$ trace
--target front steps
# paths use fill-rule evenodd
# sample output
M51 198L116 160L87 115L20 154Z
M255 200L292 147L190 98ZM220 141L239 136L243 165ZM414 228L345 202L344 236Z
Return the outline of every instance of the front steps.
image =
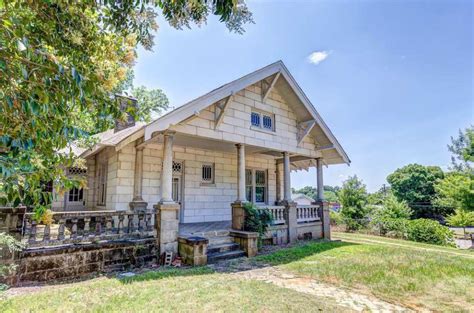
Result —
M235 243L233 239L229 234L229 230L215 230L217 231L206 232L198 234L193 234L207 238L209 242L207 253L208 260L208 264L215 263L220 260L226 260L245 256L244 251L240 250L239 245Z

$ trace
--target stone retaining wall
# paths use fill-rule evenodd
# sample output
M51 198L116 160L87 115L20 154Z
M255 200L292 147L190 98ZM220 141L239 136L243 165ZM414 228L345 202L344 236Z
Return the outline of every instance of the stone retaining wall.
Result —
M76 278L98 272L103 272L118 271L157 263L157 259L156 242L154 238L128 240L98 243L91 243L79 245L69 245L54 247L31 249L27 249L23 251L16 257L18 266L16 270L16 274L4 279L6 283L13 285L23 282L36 281L34 282L70 278Z

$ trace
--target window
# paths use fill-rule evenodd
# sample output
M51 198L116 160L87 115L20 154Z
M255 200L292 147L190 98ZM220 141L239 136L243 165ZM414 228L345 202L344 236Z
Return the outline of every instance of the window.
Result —
M252 202L253 200L253 185L252 180L253 182L252 175L252 170L250 169L246 169L246 174L245 178L246 184L246 200Z
M258 203L266 203L267 199L267 170L260 170L246 169L246 175L245 179L246 183L246 197L247 201Z
M70 190L69 189L68 200L70 202L82 202L83 200L83 188L77 188L75 187Z
M255 202L259 203L260 202L265 202L266 200L266 172L262 170L256 170L255 173Z
M98 182L97 189L97 205L104 206L105 206L106 202L106 191L107 171L107 163L101 163L103 164L99 164L97 174L97 184Z
M252 126L260 127L260 114L255 112L252 112L251 115L251 122Z
M203 164L202 167L202 183L207 184L214 184L214 164Z
M252 112L251 115L251 123L252 127L259 128L260 128L264 130L274 131L274 124L273 119L274 121L274 115L270 113L260 112Z

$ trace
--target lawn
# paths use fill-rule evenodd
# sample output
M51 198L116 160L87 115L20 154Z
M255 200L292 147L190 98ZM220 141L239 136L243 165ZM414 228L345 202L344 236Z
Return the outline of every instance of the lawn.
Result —
M352 290L356 293L370 295L386 301L421 310L474 312L474 253L450 248L359 234L333 233L333 237L341 242L309 242L254 258L250 263L259 266L275 266L281 271L301 277L308 277L324 283ZM135 312L152 311L223 312L250 311L254 312L309 311L349 311L347 307L341 307L334 298L310 295L260 280L241 279L241 274L218 273L207 267L151 271L126 279L119 279L115 277L102 277L80 282L44 288L40 291L6 298L0 301L1 312L71 312L113 312L120 311ZM236 263L243 264L242 260Z
M56 286L52 288L47 288L43 291L30 294L12 297L0 302L0 312L158 312L240 312L244 311L261 312L289 312L316 311L340 311L337 306L330 301L279 287L269 283L236 279L229 274L223 274L215 273L207 267L182 270L171 270L148 272L126 280L104 277L63 286Z
M360 292L372 294L381 299L417 309L428 309L438 311L474 311L474 253L450 248L367 235L340 233L333 233L333 239L341 239L341 242L321 243L311 243L298 247L282 250L267 256L259 256L257 260L275 265L285 270L335 285L351 288Z

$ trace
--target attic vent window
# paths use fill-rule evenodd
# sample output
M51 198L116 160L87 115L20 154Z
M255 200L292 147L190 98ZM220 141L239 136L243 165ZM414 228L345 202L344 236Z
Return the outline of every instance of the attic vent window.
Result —
M274 131L274 114L265 112L255 111L251 113L251 122L252 128L257 129L259 129L267 131Z
M251 117L251 123L253 126L260 127L260 114L255 112L252 112Z

